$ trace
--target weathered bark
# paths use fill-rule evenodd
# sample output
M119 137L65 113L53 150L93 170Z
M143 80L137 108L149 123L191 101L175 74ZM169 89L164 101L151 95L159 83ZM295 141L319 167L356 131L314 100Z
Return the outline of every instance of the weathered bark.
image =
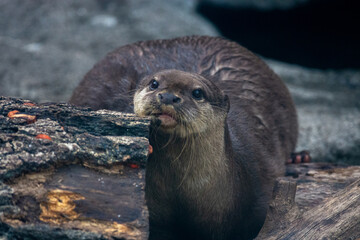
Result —
M342 181L342 178L351 172L350 180L357 179L350 185L324 200L319 204L312 208L307 206L301 212L295 202L296 182L282 179L278 180L274 188L273 198L270 204L265 224L256 239L352 239L358 239L360 235L360 167L353 167L350 170L345 168L328 170L328 175L324 172L309 169L307 173L308 178L308 182L302 185L311 185L311 177L317 174L326 179L325 184L329 184L331 177L334 184ZM313 196L319 195L324 196L324 192L313 193ZM331 176L336 171L338 172L337 177ZM299 182L301 187L301 180Z
M293 164L287 165L287 172L289 176L285 178L297 182L297 186L295 198L296 204L301 212L304 212L313 208L322 203L325 199L334 197L333 196L338 192L342 190L355 181L360 178L360 166L347 166L328 163L310 163L306 164Z
M0 98L0 179L12 178L19 175L23 172L36 170L53 165L72 164L80 162L95 165L110 165L116 163L132 162L144 165L146 161L148 152L148 123L146 119L138 118L131 114L103 110L97 111L89 111L91 109L77 108L68 104L50 104L32 105L27 101L11 98ZM15 117L21 114L37 118L30 121L25 117ZM49 136L51 140L38 138L41 133ZM7 116L14 110L19 112L12 118Z
M68 104L34 104L25 100L10 98L0 98L0 238L13 239L146 239L148 231L148 219L144 196L144 168L149 150L148 139L148 120L135 117L135 115L102 110L98 111L75 107Z

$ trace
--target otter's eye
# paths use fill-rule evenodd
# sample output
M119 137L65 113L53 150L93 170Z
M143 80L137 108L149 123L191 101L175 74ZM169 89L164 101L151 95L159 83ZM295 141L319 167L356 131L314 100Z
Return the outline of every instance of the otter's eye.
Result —
M204 95L202 90L200 89L196 89L192 91L192 95L194 99L199 100L203 99Z
M149 86L150 90L154 90L158 88L159 84L158 81L157 81L154 79L152 79Z

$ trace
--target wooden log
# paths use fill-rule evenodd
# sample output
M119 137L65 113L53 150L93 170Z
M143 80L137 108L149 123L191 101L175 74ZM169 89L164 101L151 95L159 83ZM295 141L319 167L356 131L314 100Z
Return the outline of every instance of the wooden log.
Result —
M35 104L26 100L11 98L0 98L0 239L125 239L130 240L147 239L148 231L148 216L144 194L144 168L149 150L148 135L148 120L129 114L103 110L95 111L66 104Z
M145 183L144 172L148 151L148 120L135 117L134 115L109 111L94 111L65 104L35 104L25 100L0 97L0 238L9 239L58 239L148 239L148 216L143 191ZM355 239L360 238L359 186L360 166L345 167L327 163L312 163L287 166L288 176L280 179L274 189L274 197L270 205L265 223L257 239Z
M268 214L264 225L256 239L258 240L263 239L356 239L360 238L360 178L344 189L338 192L333 196L324 200L321 204L302 213L300 213L295 203L295 198L296 184L287 180L279 180L274 189L274 195L269 207Z
M144 166L148 155L148 130L149 120L136 117L135 115L104 110L92 111L87 108L80 108L67 104L35 104L25 100L0 97L0 179L6 179L18 176L24 172L30 172L51 166L69 164L106 165L108 166L115 163L135 163Z

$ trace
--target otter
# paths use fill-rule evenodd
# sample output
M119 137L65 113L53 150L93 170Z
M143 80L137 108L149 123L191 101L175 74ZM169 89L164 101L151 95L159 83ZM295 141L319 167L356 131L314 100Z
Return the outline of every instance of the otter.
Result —
M70 103L95 109L107 109L128 112L134 112L140 116L149 116L151 120L149 141L153 148L147 162L145 196L149 211L150 239L250 239L255 237L263 224L275 179L284 174L286 161L295 148L298 131L297 117L294 105L288 90L281 80L262 60L250 51L234 42L218 37L193 36L164 40L143 41L121 47L110 53L86 75L71 97Z

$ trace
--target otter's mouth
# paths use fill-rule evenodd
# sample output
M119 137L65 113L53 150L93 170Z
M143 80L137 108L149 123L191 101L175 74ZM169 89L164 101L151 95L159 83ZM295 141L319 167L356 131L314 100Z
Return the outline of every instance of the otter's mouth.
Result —
M173 113L167 112L163 112L159 113L153 114L161 123L160 122L161 127L168 128L173 128L177 125L177 121Z

